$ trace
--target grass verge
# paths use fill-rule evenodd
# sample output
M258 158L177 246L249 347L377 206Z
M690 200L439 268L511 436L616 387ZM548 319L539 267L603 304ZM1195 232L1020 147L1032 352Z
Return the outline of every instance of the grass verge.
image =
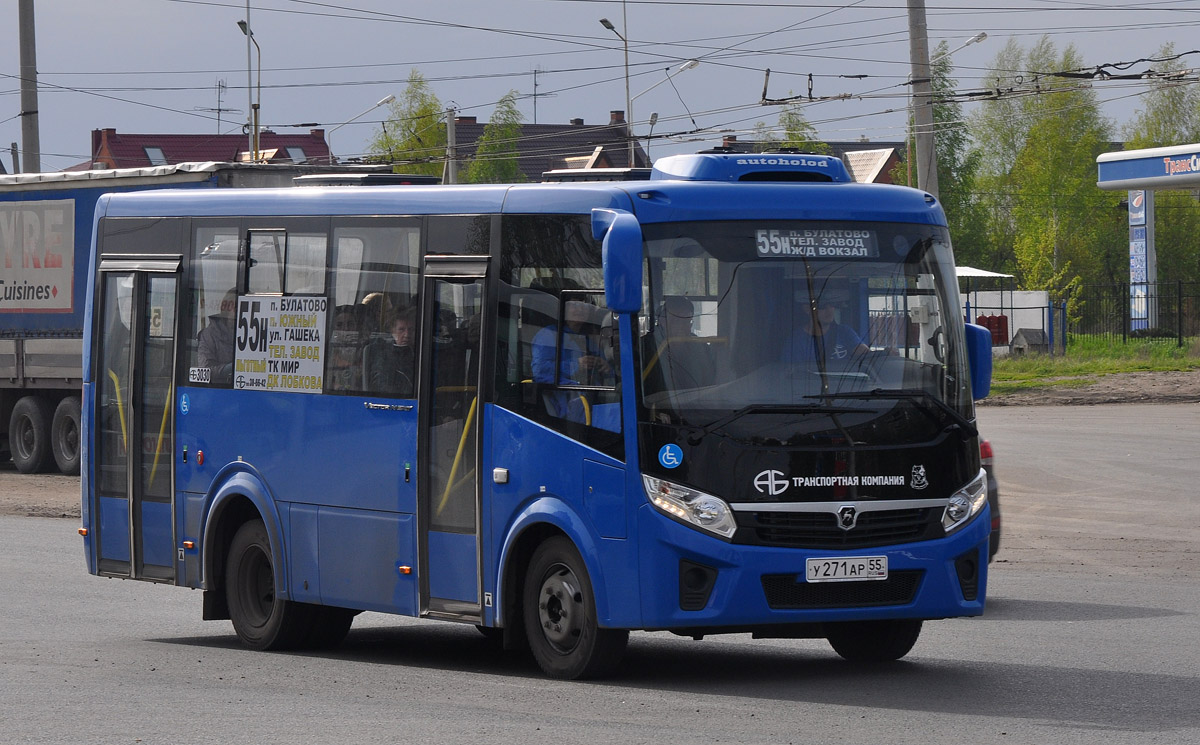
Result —
M1041 354L999 357L994 359L992 393L999 394L1053 387L1081 387L1092 383L1104 375L1124 373L1164 371L1182 371L1200 369L1200 340L1193 340L1191 344L1181 348L1173 344L1146 340L1112 341L1101 338L1072 335L1068 341L1067 354L1053 356Z

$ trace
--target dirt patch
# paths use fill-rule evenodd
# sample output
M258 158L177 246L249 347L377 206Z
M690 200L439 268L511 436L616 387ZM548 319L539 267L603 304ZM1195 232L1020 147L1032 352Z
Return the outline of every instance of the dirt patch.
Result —
M77 518L81 515L81 485L79 477L56 474L33 474L29 475L18 473L10 461L0 466L0 515Z
M1200 370L1184 371L1119 373L1078 379L1078 385L1067 379L1055 381L1055 386L990 396L978 404L986 406L1037 405L1087 405L1121 403L1163 403L1200 402Z

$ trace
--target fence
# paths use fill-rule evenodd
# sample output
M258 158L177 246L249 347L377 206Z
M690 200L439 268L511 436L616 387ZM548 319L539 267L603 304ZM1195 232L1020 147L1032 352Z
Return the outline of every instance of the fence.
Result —
M1200 335L1200 282L1174 281L1132 286L1126 283L1103 285L1084 285L1073 299L1072 315L1077 319L1070 323L1070 333L1125 341L1138 338L1165 343L1174 343L1182 347L1186 340Z
M968 321L988 328L992 336L993 353L1000 355L1009 353L1018 354L1033 352L1061 354L1066 344L1065 311L1061 303L1051 303L1045 291L1005 291L1001 292L973 292L964 298L964 317Z

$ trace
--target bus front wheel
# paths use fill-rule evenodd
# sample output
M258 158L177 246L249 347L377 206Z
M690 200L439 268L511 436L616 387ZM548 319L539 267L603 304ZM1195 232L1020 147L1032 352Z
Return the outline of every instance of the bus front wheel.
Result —
M826 630L828 641L836 652L847 661L865 663L890 662L904 657L915 645L922 627L922 620L896 619L892 620L830 623Z
M275 592L274 571L270 543L264 523L260 520L253 520L242 525L237 531L231 543L226 564L226 594L230 616L236 633L241 642L250 648L259 650L286 649L303 644L306 640L313 620L313 606L292 602L278 597Z
M618 665L626 647L629 631L600 628L597 623L594 592L584 562L573 544L565 538L555 537L541 544L533 554L526 575L523 596L523 611L527 637L535 659L546 674L557 679L579 679L597 677L610 672Z

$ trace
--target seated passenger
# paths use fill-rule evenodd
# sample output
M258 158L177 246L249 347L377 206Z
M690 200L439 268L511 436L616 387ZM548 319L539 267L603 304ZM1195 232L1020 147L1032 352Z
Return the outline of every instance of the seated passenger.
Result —
M333 328L329 342L329 356L326 373L328 389L332 391L354 391L361 390L363 336L360 323L359 306L343 305L336 308Z
M612 367L605 358L600 343L599 324L594 323L592 314L600 310L595 306L579 301L567 301L565 305L562 344L557 382L554 375L554 362L558 337L557 325L550 325L537 332L532 341L532 370L534 382L542 383L557 383L561 385L582 385L611 386L614 379Z
M403 309L393 315L388 324L389 336L372 340L367 349L367 387L369 391L407 398L413 396L415 391L415 358L414 343L415 309Z
M208 316L207 325L198 333L198 367L210 369L210 379L212 383L229 383L232 379L234 356L236 306L238 297L235 289L229 289L223 297L217 313Z

